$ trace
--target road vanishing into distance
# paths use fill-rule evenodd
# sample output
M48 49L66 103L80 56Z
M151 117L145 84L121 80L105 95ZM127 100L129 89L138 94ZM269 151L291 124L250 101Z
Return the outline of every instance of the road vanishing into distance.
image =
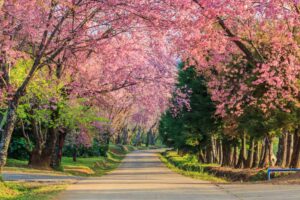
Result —
M137 151L129 154L123 161L119 168L111 173L102 177L82 180L75 184L68 187L68 189L59 196L58 200L300 200L300 185L283 185L261 184L214 184L204 181L192 179L175 173L169 169L160 161L157 150L148 150L144 151Z

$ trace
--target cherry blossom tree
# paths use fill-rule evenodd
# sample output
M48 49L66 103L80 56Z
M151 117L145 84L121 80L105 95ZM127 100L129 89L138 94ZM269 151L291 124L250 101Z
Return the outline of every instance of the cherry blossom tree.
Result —
M151 31L153 26L157 28L157 21L155 21L155 17L157 9L155 2L141 1L137 2L133 1L117 1L113 0L109 1L79 0L61 0L29 1L24 0L16 2L12 0L5 0L1 10L1 51L1 82L0 82L2 98L6 103L8 107L6 122L2 135L0 145L0 166L2 167L6 161L7 150L16 120L16 111L20 98L25 95L26 89L36 72L42 68L47 66L59 71L64 70L76 71L78 66L85 63L92 57L97 58L96 54L100 57L99 61L103 66L108 65L114 58L118 57L118 53L124 53L120 57L125 59L128 54L134 52L131 50L126 54L125 44L120 52L116 46L111 44L123 43L134 39L134 41L140 40L140 45L144 45L144 38L147 37L149 42L154 35L149 32L146 34L136 34L143 30ZM16 88L11 87L9 73L15 62L20 58L33 60L30 70L20 86ZM138 58L131 55L126 64L136 67L151 64L150 62L143 64L144 57ZM128 48L134 49L138 45L130 45L126 42ZM160 32L155 30L155 36L159 36ZM145 55L153 53L148 51ZM153 42L152 47L156 47ZM123 69L127 66L123 64ZM122 59L116 59L120 62Z

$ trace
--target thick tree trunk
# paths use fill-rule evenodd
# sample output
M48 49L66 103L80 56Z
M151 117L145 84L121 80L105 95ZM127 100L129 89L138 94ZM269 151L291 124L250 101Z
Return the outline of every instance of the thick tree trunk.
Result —
M53 127L52 127L48 129L48 132L46 142L42 150L38 149L33 150L30 157L29 164L30 167L40 169L48 169L51 167L52 155L54 154L56 142L57 140L57 130Z
M0 147L0 173L2 173L2 170L6 163L8 150L11 139L13 132L14 128L17 118L16 110L18 105L18 100L15 100L9 103L8 112L6 118L6 123L3 130L1 134Z
M294 133L294 146L292 158L290 166L292 168L300 168L300 141L299 128L297 128Z
M229 141L222 141L226 144L223 145L223 160L221 165L224 166L230 166L232 162L233 158L233 152Z

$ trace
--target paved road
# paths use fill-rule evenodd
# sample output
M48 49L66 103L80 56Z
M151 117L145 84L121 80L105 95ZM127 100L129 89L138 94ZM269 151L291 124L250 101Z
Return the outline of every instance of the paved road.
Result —
M75 182L79 180L81 180L84 178L74 176L70 176L57 174L57 175L42 173L26 173L10 171L4 171L2 175L4 180L7 181L17 181L36 182Z
M300 185L273 185L267 184L263 185L251 184L247 185L243 184L237 185L227 184L219 185L211 184L207 182L191 179L177 174L171 171L162 164L159 159L156 151L151 150L147 151L141 151L132 153L127 156L119 168L110 174L99 178L84 180L80 181L76 184L69 187L65 192L60 195L59 200L197 200L268 200L300 200Z

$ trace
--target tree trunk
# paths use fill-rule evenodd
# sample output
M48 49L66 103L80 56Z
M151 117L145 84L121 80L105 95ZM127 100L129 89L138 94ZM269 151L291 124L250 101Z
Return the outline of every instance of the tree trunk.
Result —
M211 145L207 145L206 148L206 159L207 163L212 163L213 162L212 157L212 152Z
M246 134L243 134L241 140L241 145L239 157L238 162L236 166L238 168L244 168L246 164L247 155L245 154L247 154L246 147Z
M219 162L218 164L221 164L223 161L224 156L223 155L223 143L221 139L220 139L218 143L218 150L219 160L218 158Z
M149 130L147 133L146 144L146 146L147 148L150 144L150 136L151 138L150 134L151 134Z
M232 161L230 165L231 167L235 167L237 165L238 159L238 147L236 143L234 143L233 152L233 156Z
M117 137L115 141L116 144L121 144L121 134L122 133L118 132Z
M54 168L59 168L61 165L63 151L63 147L65 142L65 140L67 133L68 132L64 131L60 133L58 138L55 151L53 156L52 159L51 167Z
M11 139L13 132L14 128L17 118L16 110L18 105L18 100L13 100L13 101L9 103L8 112L6 116L6 123L3 130L1 134L0 147L0 173L2 173L2 170L6 163L8 150Z
M268 137L267 136L264 140L264 144L263 146L264 148L261 160L260 165L261 168L265 168L270 166L270 157L269 159L270 153L270 142Z
M203 153L203 151L201 148L198 153L198 162L202 163L206 163L205 157Z
M78 147L74 146L72 157L73 158L73 162L76 162L77 160L77 148Z
M251 168L253 164L254 158L254 153L255 149L254 151L255 145L255 139L252 137L251 136L250 142L250 146L248 150L248 157L246 162L246 166L247 168Z
M290 133L288 135L287 151L286 166L290 166L292 158L294 145L294 134Z
M127 128L124 128L122 132L123 134L122 138L123 137L122 145L123 144L124 145L128 145L128 132Z
M256 141L255 144L253 159L253 162L251 167L253 168L257 168L259 167L260 157L260 145L259 141Z
M233 158L233 153L230 143L231 145L230 141L222 141L226 144L223 145L223 161L221 165L224 166L230 166L232 162Z
M141 143L141 130L139 129L135 139L135 146L139 146Z
M269 137L269 144L268 142L269 146L269 165L273 167L275 166L276 162L276 157L274 155L274 151L273 153L274 149L274 140L273 142L274 138L273 137Z
M211 139L212 153L213 159L213 163L217 163L218 161L217 152L216 141L216 140L212 135Z
M282 135L279 140L277 156L277 162L276 164L277 166L286 167L287 156L287 152L288 144L287 146L288 140L288 133L287 131L283 131Z
M294 146L292 158L290 167L293 168L300 168L300 141L299 128L297 128L294 133Z
M54 127L50 127L48 130L48 132L46 142L42 150L35 149L31 154L29 162L29 166L33 168L42 169L48 169L51 167L52 155L54 154L56 142L57 140L57 131Z

